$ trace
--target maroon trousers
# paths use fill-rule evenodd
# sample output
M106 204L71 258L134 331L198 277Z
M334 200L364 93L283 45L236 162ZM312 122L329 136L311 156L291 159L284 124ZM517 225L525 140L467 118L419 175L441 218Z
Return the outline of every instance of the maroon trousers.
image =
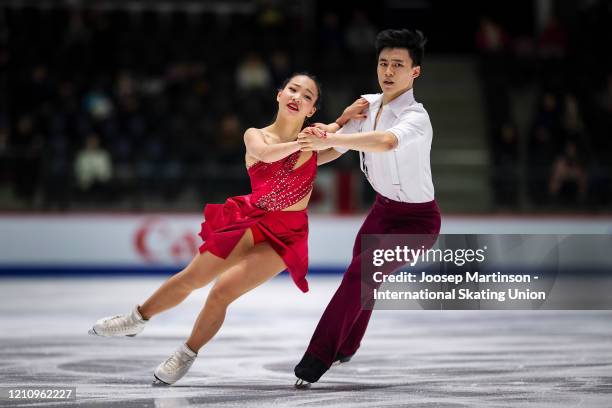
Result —
M307 352L323 362L329 367L338 353L348 356L353 355L359 347L371 316L372 310L364 310L361 295L362 282L361 271L361 258L369 248L362 248L361 237L365 234L426 234L433 237L433 242L427 243L429 247L433 244L440 230L441 219L439 210L435 201L423 203L404 203L393 201L377 194L375 202L367 216L357 235L353 250L353 258L343 277L342 281L323 314L319 322L308 347Z

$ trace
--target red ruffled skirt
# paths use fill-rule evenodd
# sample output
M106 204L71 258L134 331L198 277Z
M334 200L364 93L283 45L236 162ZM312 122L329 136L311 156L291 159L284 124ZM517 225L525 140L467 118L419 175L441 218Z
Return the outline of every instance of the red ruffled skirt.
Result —
M253 205L250 200L250 195L241 196L231 197L223 204L207 204L204 209L204 216L205 220L201 225L200 236L204 241L199 250L200 254L206 251L224 259L228 256L248 229L256 225L264 236L269 244L279 255L283 260L293 280L300 290L308 292L308 283L305 277L308 270L308 216L306 210L296 211L265 211Z

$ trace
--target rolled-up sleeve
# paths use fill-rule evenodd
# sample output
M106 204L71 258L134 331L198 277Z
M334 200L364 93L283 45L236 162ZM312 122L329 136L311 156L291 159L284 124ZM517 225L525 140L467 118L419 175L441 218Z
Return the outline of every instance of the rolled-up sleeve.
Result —
M355 133L359 132L360 128L360 122L359 122L355 120L351 119L340 129L335 133L340 134L346 134ZM350 149L339 147L334 147L335 150L340 153L345 153Z
M393 133L398 138L398 143L395 150L401 149L412 141L413 141L425 135L430 124L429 119L427 114L423 112L413 111L409 111L401 114L398 122L386 131Z

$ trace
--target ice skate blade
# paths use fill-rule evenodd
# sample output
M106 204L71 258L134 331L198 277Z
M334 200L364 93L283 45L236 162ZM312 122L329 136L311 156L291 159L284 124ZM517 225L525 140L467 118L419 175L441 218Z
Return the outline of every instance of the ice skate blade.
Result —
M298 378L294 386L297 389L310 389L311 387L311 383L310 383Z
M152 386L157 387L167 387L171 385L161 380L154 375L154 380L152 384Z
M102 337L114 337L112 336L106 336L99 334L95 331L96 330L92 328L88 330L88 334L93 336ZM130 335L125 335L125 337L134 337L138 334L132 334Z

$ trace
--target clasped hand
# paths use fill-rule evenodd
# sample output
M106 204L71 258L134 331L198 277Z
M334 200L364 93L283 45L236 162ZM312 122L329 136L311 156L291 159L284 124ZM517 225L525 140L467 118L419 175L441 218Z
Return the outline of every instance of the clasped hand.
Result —
M298 136L297 140L301 151L315 151L324 150L328 148L327 141L328 134L326 130L321 129L318 125L321 126L327 126L323 124L318 123L314 124L316 125L305 128Z
M314 125L306 128L299 134L297 140L300 146L300 151L318 151L327 149L333 146L329 142L328 138L337 128L321 123L315 123ZM367 116L366 111L370 105L365 98L359 98L345 109L342 115L335 123L343 123L339 126L342 126L351 119L358 120L364 120Z

